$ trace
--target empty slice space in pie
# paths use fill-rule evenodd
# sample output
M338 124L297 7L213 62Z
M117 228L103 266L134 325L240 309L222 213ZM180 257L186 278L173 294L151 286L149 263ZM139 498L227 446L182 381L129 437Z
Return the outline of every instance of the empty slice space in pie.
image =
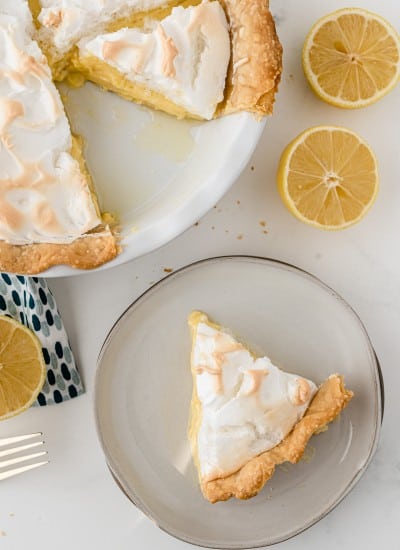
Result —
M354 394L345 388L342 377L338 375L332 375L318 388L314 382L300 375L287 373L275 366L268 357L256 357L247 347L218 325L210 321L204 313L193 311L189 317L189 324L192 334L191 369L193 377L193 390L189 429L189 437L203 495L212 503L233 497L247 499L257 494L272 475L276 466L286 461L296 462L300 459L311 436L320 431L339 414Z

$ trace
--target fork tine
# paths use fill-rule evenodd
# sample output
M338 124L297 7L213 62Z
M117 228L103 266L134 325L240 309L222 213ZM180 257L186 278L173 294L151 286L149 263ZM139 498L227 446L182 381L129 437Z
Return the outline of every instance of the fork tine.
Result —
M30 439L41 436L43 436L43 432L39 432L31 434L13 437L5 438L1 438L0 441L0 447L12 444L17 443Z
M38 463L20 467L15 469L0 473L0 481L30 470L37 468L48 463L50 461L44 461Z
M32 453L34 454L19 457L3 461L0 461L0 467L1 469L10 466L23 462L36 458L43 455L47 454L47 451L40 451L42 452Z
M38 442L37 442L17 447L13 447L13 448L2 451L0 451L0 458L21 452L44 444L44 441L40 441Z

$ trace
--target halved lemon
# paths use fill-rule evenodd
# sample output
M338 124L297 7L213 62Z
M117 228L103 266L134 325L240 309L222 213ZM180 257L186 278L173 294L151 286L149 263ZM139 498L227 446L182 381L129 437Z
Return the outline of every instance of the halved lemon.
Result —
M32 405L43 386L45 379L45 365L41 345L35 334L22 324L6 316L0 316L0 420L7 419L24 411Z
M277 176L278 188L284 203L292 214L301 221L319 228L330 230L343 229L361 220L372 205L378 192L378 181L377 162L373 152L366 142L355 133L345 128L333 126L321 126L308 129L295 138L286 148L281 157Z
M374 103L394 88L400 77L400 36L388 21L378 15L359 8L347 8L332 13L320 19L312 28L305 41L302 54L303 67L307 80L316 94L331 105L344 108L360 108Z

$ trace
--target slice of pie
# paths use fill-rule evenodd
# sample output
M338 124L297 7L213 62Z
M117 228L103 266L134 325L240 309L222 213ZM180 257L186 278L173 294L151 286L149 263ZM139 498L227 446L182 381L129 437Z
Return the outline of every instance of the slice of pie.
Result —
M294 463L299 461L311 436L323 430L328 423L335 419L354 394L345 388L342 377L338 375L331 375L318 389L314 382L298 375L290 374L279 369L266 357L257 358L241 343L225 330L210 321L204 313L193 311L189 317L189 324L192 334L191 368L194 380L189 431L189 437L202 491L205 497L212 503L232 498L247 499L256 495L273 474L276 466L286 461Z
M125 28L115 32L101 35L87 42L83 41L79 47L79 62L77 66L87 78L105 87L121 93L135 101L160 109L180 118L190 116L206 119L211 119L224 96L225 83L230 56L230 46L229 31L225 15L220 3L216 1L208 2L185 8L176 6L169 15L161 21L149 21L146 29Z
M0 7L0 194L0 271L11 271L19 273L37 273L57 264L65 263L77 268L90 268L95 267L113 258L117 252L116 240L108 227L103 223L82 154L81 140L72 136L59 94L52 81L52 77L47 61L33 37L34 31L31 14L26 3L19 0L2 0Z
M266 0L187 0L176 2L132 0L123 4L118 0L86 2L80 0L72 2L57 0L34 0L41 43L51 61L55 77L59 79L67 78L71 84L80 84L87 79L130 100L161 110L180 118L209 119L233 112L248 111L260 116L271 113L274 100L282 69L282 50Z

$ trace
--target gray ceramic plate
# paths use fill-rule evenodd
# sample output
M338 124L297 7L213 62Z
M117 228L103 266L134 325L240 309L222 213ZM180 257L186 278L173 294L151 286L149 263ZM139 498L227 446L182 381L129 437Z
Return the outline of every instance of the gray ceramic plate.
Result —
M266 259L250 257L224 257L199 262L174 273L154 286L129 307L112 329L99 356L95 395L95 406L98 431L107 461L116 479L129 498L162 529L180 539L201 546L232 549L264 546L282 541L299 533L319 520L337 505L361 477L372 457L377 445L382 417L382 386L376 357L364 327L355 313L335 292L310 275L292 266ZM233 500L212 505L205 501L199 490L186 435L192 381L189 369L190 338L185 319L192 309L200 309L241 336L253 348L265 353L288 371L296 372L320 382L332 373L340 372L356 396L328 431L312 438L302 463L279 467L274 476L257 497L245 502Z

